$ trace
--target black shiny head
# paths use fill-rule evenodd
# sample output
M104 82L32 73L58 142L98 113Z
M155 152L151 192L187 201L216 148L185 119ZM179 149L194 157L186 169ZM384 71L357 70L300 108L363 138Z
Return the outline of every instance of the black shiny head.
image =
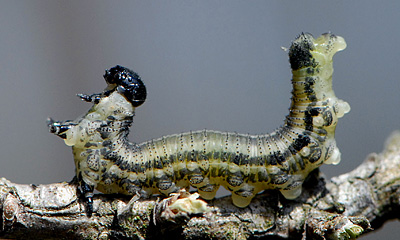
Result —
M117 84L116 91L117 91L125 96L126 99L131 102L134 107L137 107L144 103L147 94L145 85L141 80L139 75L133 71L127 68L123 67L117 64L116 66L105 71L104 77L106 82L109 84Z

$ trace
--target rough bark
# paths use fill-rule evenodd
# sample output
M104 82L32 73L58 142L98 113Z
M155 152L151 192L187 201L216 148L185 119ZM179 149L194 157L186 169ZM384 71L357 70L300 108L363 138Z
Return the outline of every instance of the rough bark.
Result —
M399 218L400 184L400 132L395 132L389 139L385 149L381 154L372 154L355 170L328 180L318 171L313 172L303 186L303 194L297 200L286 200L276 191L267 191L258 195L247 208L241 209L232 205L229 196L209 201L207 207L202 200L195 200L196 196L183 192L169 198L133 199L124 196L97 194L94 201L94 214L89 219L85 212L85 205L75 184L66 182L40 186L15 184L0 178L0 238L49 239L128 239L240 239L257 238L280 239L351 239L380 227L388 219Z

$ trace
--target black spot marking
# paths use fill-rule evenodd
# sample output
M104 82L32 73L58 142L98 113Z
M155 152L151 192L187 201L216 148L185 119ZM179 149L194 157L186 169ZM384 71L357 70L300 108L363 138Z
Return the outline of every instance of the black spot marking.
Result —
M311 151L310 155L308 159L308 160L310 163L314 163L318 161L321 158L322 152L321 148L315 147L316 148L312 148Z
M276 185L280 185L284 184L289 180L289 176L285 173L283 171L279 171L281 172L273 174L270 175L271 179L271 183L275 184Z
M254 195L254 188L249 188L245 187L247 188L240 189L234 192L236 194L241 197L247 198L249 197L253 197Z
M86 148L96 147L99 145L97 143L89 142L88 142L83 146Z
M200 174L199 173L195 174L191 174L189 177L189 180L191 184L196 185L202 183L204 181L204 177Z
M173 184L171 180L172 179L169 179L166 175L162 175L160 178L156 178L155 181L156 182L158 183L156 184L158 189L162 190L166 190L170 188Z
M244 182L243 179L242 174L239 172L235 173L233 173L228 176L227 179L228 184L229 184L234 187L240 186Z
M315 66L315 61L312 56L311 52L314 48L312 40L313 39L311 34L303 33L293 42L289 50L289 59L291 67L293 70L297 70L301 68L306 67Z
M328 126L332 125L333 119L332 112L328 110L326 110L325 112L324 110L323 116L322 114L324 121L324 126Z
M110 132L102 131L101 130L100 135L102 139L105 139L109 138L110 134Z
M310 140L309 136L305 135L299 135L297 139L296 138L294 142L293 142L291 146L297 151L300 151L303 147L307 146L310 142Z
M89 154L91 155L88 155L87 159L87 163L88 167L94 171L98 171L99 169L99 159L98 155L94 154Z
M260 182L267 182L269 181L269 177L267 171L264 169L260 170L259 170L257 175L259 183Z
M216 190L217 189L217 185L213 184L208 184L204 186L198 189L205 192L212 192Z

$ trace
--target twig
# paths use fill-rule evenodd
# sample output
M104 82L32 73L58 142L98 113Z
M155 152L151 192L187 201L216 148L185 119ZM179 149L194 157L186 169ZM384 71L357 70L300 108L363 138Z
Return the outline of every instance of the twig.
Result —
M303 186L303 193L299 198L290 201L280 196L278 192L271 190L258 195L247 208L241 209L232 205L230 196L209 201L207 207L190 194L184 193L160 200L156 197L144 200L131 201L128 196L95 194L93 216L88 218L85 212L85 206L74 183L58 183L38 186L15 184L3 178L0 181L0 238L47 239L97 239L168 239L240 239L268 237L275 239L351 239L379 227L387 220L399 217L400 181L400 132L395 132L389 139L385 150L380 154L372 154L355 170L328 180L318 171L313 172ZM183 200L181 205L199 206L200 213L171 206L179 199Z

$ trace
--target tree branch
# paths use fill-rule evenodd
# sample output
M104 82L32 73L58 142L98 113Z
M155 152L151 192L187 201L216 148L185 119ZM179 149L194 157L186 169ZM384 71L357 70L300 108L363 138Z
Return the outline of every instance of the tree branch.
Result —
M117 195L95 194L93 216L89 219L85 213L85 206L74 183L58 183L38 186L15 184L3 178L0 181L0 238L63 238L86 239L90 238L111 239L160 239L170 237L176 239L211 239L241 239L267 237L278 239L350 239L380 227L386 220L399 217L400 181L400 132L395 132L389 139L385 149L382 154L372 154L355 170L328 180L318 171L313 172L303 186L303 194L295 200L287 200L279 195L278 191L270 190L256 196L248 208L240 209L231 204L230 196L209 201L207 207L204 201L196 199L196 195L184 192L161 200L155 197L146 200Z

